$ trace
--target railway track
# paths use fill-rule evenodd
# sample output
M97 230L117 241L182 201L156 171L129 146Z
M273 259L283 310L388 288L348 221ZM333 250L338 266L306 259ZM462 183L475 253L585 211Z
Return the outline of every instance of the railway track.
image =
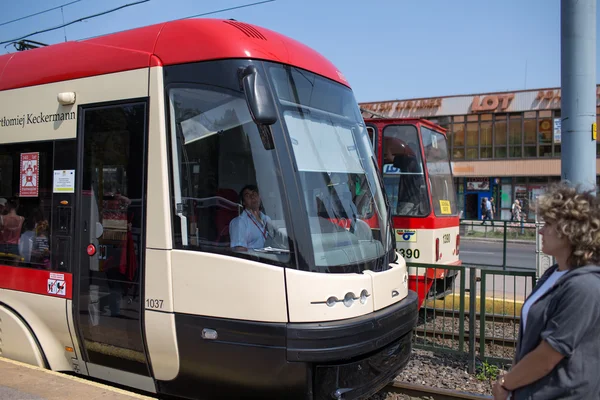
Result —
M427 330L419 327L414 329L415 333L424 337L433 338L446 339L459 340L459 334L456 332L445 332L437 330ZM509 338L495 337L485 337L485 343L490 344L501 345L505 347L516 348L516 339L508 337ZM464 336L465 343L469 341L470 335L469 331L465 331ZM481 342L481 337L477 332L475 338L476 342Z
M492 399L492 397L444 389L436 388L432 388L420 385L402 382L395 382L387 386L384 391L407 396L410 399L446 400L487 400Z
M421 337L442 339L459 340L459 332L455 329L443 329L444 322L451 318L457 319L461 317L458 310L430 309L421 309L421 315L425 317L427 322L420 321L418 325L415 329L415 333ZM484 320L487 327L486 330L485 343L490 344L499 345L504 347L515 348L518 332L514 327L519 325L520 317L506 315L492 314L486 314ZM464 341L468 342L470 335L468 328L468 321L465 321ZM476 326L475 341L479 343L482 339L480 335L480 326ZM476 315L478 325L482 323L481 316L478 312ZM495 335L488 332L489 327L496 331ZM465 313L463 317L468 319L468 313ZM438 326L438 321L441 321L442 326Z
M429 317L447 317L459 318L461 313L457 310L450 309L428 308L423 308L419 311L423 314L424 313ZM513 323L518 324L520 321L520 316L516 316L497 314L485 313L485 322L506 323ZM478 311L476 314L476 320L481 321L481 315ZM469 311L464 311L464 317L467 318L469 317Z

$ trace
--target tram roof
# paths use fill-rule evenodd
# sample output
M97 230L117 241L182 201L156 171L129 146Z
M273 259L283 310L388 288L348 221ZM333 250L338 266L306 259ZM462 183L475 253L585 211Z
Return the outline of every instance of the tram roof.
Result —
M147 26L79 41L72 41L0 56L0 90L6 90L156 66L162 66L220 59L259 59L297 66L349 86L348 82L332 63L316 51L291 38L264 28L233 20L211 19L185 19Z

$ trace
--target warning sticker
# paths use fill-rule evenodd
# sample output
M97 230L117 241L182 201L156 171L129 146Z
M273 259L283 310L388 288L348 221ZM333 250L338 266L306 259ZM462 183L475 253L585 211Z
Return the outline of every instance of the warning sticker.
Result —
M47 292L50 294L65 296L66 294L66 283L64 280L48 279Z
M64 274L58 273L50 273L50 279L59 280L64 280Z
M20 189L19 193L20 197L38 197L39 177L39 152L32 152L30 153L21 153L20 180Z

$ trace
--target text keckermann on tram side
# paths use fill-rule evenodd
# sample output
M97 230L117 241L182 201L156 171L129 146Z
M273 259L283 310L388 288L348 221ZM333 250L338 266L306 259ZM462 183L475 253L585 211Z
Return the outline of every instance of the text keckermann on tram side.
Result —
M0 127L7 127L18 126L25 127L25 125L44 123L54 122L68 120L76 120L76 112L72 111L72 112L57 113L49 114L45 114L41 111L39 114L35 113L29 113L25 115L21 116L17 115L16 117L12 118L8 118L4 117L0 118Z

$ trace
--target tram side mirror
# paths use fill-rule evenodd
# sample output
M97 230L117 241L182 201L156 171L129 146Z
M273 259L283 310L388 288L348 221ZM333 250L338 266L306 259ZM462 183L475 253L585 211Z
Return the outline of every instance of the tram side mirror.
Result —
M267 88L265 80L254 65L251 65L240 69L240 74L241 82L249 109L254 122L259 125L273 125L277 120L277 114L274 102Z

